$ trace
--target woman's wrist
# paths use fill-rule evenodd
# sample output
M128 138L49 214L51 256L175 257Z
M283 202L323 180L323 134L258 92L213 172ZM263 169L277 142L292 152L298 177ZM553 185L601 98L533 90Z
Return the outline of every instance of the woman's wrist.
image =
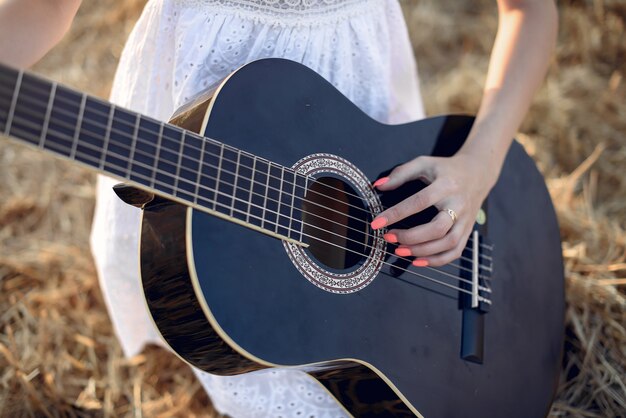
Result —
M455 155L455 157L473 162L474 171L474 175L479 175L482 183L488 186L489 190L496 184L509 148L512 141L512 135L505 136L500 132L481 128L477 125L470 133L465 143L462 147Z

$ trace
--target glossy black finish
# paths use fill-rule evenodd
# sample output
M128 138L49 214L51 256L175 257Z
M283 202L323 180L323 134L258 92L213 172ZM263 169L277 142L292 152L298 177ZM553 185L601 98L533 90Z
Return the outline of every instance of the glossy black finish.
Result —
M121 183L114 186L113 189L117 196L125 203L139 208L143 208L147 204L154 200L155 196L154 194L124 183Z
M162 336L174 351L194 366L209 372L219 374L235 374L258 370L263 367L243 357L224 342L206 318L196 297L187 266L187 258L184 232L187 208L161 198L157 198L145 206L143 211L141 237L141 270L144 295L151 314Z
M31 75L0 66L0 131L46 151L104 171L151 191L120 190L127 201L145 208L142 232L142 269L146 299L155 321L169 344L190 363L214 373L235 374L263 368L254 357L270 363L292 365L320 363L304 367L357 416L400 416L411 414L401 397L427 417L533 417L546 415L556 384L563 332L563 274L558 226L546 188L534 165L518 144L512 145L499 181L487 201L489 233L481 226L482 237L495 243L492 306L481 304L485 324L475 324L465 296L417 276L422 273L443 281L447 275L428 269L417 269L391 255L378 277L366 289L347 295L330 294L306 282L287 257L280 241L231 223L194 211L188 247L185 240L186 208L160 198L152 199L152 191L201 205L223 203L227 210L234 201L229 195L215 198L211 183L198 175L198 159L242 156L235 150L225 150L218 144L82 94ZM235 73L215 99L206 135L288 166L306 155L323 152L339 155L356 165L372 180L388 173L394 166L418 155L452 155L461 145L473 121L467 117L442 117L399 126L386 126L368 118L324 80L299 64L275 59L256 62ZM388 207L417 191L423 185L416 181L380 197ZM483 348L482 365L463 360L461 341L466 341L470 356ZM403 222L409 226L428 221L437 211L428 210ZM197 128L202 117L195 113L178 119ZM456 277L464 275L457 267L446 267L446 272ZM392 391L380 377L394 384L398 392ZM189 251L193 251L194 266L187 264ZM230 189L228 185L217 185L219 191ZM210 315L201 309L206 301Z
M517 142L509 153L499 181L489 197L488 220L490 241L495 243L492 305L485 316L483 365L467 361L461 358L462 308L457 291L441 287L403 269L439 278L444 276L429 269L416 269L390 255L380 275L366 289L347 295L332 294L315 287L301 276L286 255L281 241L194 210L190 234L199 286L213 316L227 336L248 353L274 364L295 365L356 358L377 368L420 413L427 417L539 417L547 414L557 382L564 321L563 271L558 225L542 176ZM473 121L467 117L441 117L393 127L371 120L321 78L301 65L281 60L265 60L248 65L233 75L215 98L205 135L287 166L305 156L319 152L339 155L357 166L373 181L399 164L419 155L451 155L461 145ZM329 389L350 386L350 368L340 368L333 377L315 373ZM381 405L398 405L398 398L378 401L369 394L372 407L352 410L360 416L388 414ZM421 185L415 182L380 198L387 207L420 189ZM436 211L430 210L409 220L409 225L427 221ZM461 275L457 268L448 267L448 273ZM349 407L352 401L344 396L343 403ZM336 395L340 400L344 393L338 388Z
M483 363L484 346L485 324L485 318L484 313L478 310L469 308L471 309L463 309L462 322L461 353L461 357L466 360L481 364Z

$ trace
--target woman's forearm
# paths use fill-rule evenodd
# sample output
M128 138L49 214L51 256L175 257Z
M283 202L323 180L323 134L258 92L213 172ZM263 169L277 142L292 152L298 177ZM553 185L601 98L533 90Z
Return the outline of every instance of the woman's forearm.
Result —
M556 38L556 11L552 0L498 0L499 14L499 26L491 57L483 98L474 125L462 148L452 157L421 156L397 167L386 177L378 180L374 185L381 191L392 190L413 179L422 179L429 185L398 204L381 212L371 223L373 229L384 228L433 205L441 211L429 223L406 229L390 229L384 236L389 243L398 244L396 255L416 257L412 264L419 267L444 265L461 256L473 227L478 212L483 201L497 181L507 151L536 91L544 78Z
M0 0L0 62L13 66L22 68L30 66L40 59L55 45L59 42L68 29L82 0Z
M485 181L495 184L508 149L530 105L534 94L542 83L556 42L557 24L557 13L553 0L525 1L502 0L498 2L499 12L499 26L492 52L483 97L474 126L467 141L459 153L466 154L479 159L487 164Z

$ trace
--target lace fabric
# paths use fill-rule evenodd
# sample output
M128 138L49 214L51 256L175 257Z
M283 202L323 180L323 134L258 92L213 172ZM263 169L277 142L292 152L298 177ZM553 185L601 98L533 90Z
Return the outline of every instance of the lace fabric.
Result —
M174 111L207 87L221 80L245 63L264 57L282 57L303 63L323 76L370 116L383 122L400 123L423 117L416 68L401 11L395 0L150 0L131 34L121 57L111 96L112 102L161 120L168 120ZM126 355L136 355L146 343L163 344L146 310L139 279L138 242L140 211L121 202L112 191L114 180L100 175L98 180L96 209L91 239L91 245L104 297L115 329ZM194 370L219 411L234 417L303 417L330 418L346 416L345 412L309 375L293 370L281 370L229 377L218 377Z
M329 24L348 19L352 16L363 13L381 1L377 0L242 0L181 0L181 4L186 7L223 12L234 14L253 21L276 25L286 26L303 25L311 26Z

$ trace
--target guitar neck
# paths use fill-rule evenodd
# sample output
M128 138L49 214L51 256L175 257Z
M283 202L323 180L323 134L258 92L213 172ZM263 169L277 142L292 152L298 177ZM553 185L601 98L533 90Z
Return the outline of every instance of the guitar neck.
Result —
M0 65L0 133L54 155L77 163L92 170L107 174L128 183L181 203L280 238L300 242L302 237L301 228L287 228L288 221L281 218L281 205L299 203L304 197L307 179L290 169L214 140L166 123L161 122L96 98L29 74Z

